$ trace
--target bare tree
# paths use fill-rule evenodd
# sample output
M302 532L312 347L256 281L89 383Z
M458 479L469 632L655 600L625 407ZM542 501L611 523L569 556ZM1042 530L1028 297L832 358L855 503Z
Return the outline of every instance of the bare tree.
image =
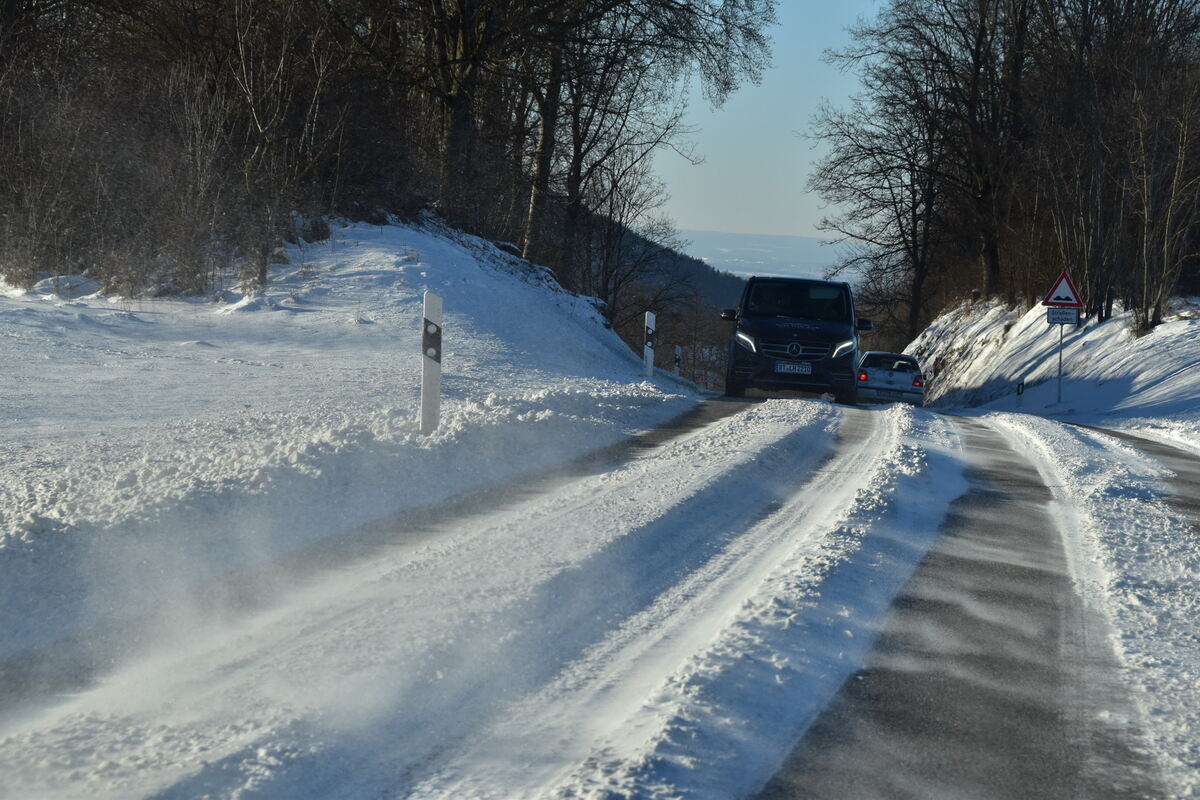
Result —
M812 186L845 206L830 221L831 229L859 241L873 296L890 306L889 295L919 308L932 288L962 291L963 241L972 239L984 293L1029 298L1064 267L1073 270L1084 288L1089 311L1102 319L1111 314L1114 298L1122 298L1143 330L1157 323L1166 298L1195 257L1198 178L1196 77L1200 62L1200 9L1190 0L894 0L872 21L855 29L855 44L835 57L862 74L865 99L845 112L826 111L817 121L817 133L831 143L831 154L812 178ZM924 256L910 233L926 230ZM904 208L908 222L885 210Z
M854 30L855 44L835 57L846 63L880 60L903 66L901 71L913 77L911 89L936 95L936 104L945 110L938 117L945 162L942 173L944 191L974 213L968 221L977 236L983 293L989 295L1000 292L1002 275L1000 244L1003 222L1012 198L1012 176L1021 154L1024 132L1025 78L1029 58L1028 37L1032 12L1031 0L896 0L878 16L876 23L860 25Z
M935 251L939 244L938 215L945 179L942 173L946 145L943 133L945 108L938 92L927 91L924 74L912 71L913 58L898 61L886 57L864 70L867 99L857 99L843 112L825 106L814 121L814 138L829 143L829 150L810 177L808 186L842 211L821 221L822 228L835 233L839 241L857 243L836 271L863 272L869 280L894 286L907 307L902 331L913 339L926 321L925 305Z
M246 284L260 287L266 285L269 258L291 208L295 205L298 184L315 170L320 155L337 141L343 118L329 124L321 118L327 83L339 57L327 35L328 17L319 19L315 25L303 18L291 3L281 7L266 0L234 0L233 10L235 54L230 67L248 119L248 148L243 167L246 194L252 201L258 230L253 232L248 242L250 253Z

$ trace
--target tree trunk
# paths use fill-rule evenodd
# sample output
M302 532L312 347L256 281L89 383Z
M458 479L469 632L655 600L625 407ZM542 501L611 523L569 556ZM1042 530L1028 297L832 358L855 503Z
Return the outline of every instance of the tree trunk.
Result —
M450 11L438 21L439 30L438 57L441 61L439 84L444 113L441 147L439 206L443 214L451 224L472 231L478 231L478 221L473 216L476 169L475 126L474 115L483 66L493 31L494 9L486 7L478 0L457 0L450 4Z
M17 29L21 14L21 0L0 0L0 53L4 58L6 64L10 58L15 48L16 37L18 33Z
M474 141L475 135L471 98L467 92L460 90L449 95L445 100L445 120L443 134L439 206L443 214L452 225L470 229L471 217L470 193L474 171Z
M1000 291L1001 277L1000 260L998 239L993 220L985 219L980 235L980 255L983 281L982 294L986 299L998 295Z
M573 147L572 159L568 169L566 183L566 201L563 237L564 245L563 262L566 266L566 275L559 278L566 278L566 288L576 291L583 291L585 273L590 269L590 248L585 245L582 235L582 230L584 213L582 191L583 180L582 171L582 154L577 143Z
M538 97L539 117L538 140L534 158L534 169L529 206L522 238L522 252L525 259L532 259L544 238L541 230L543 211L548 193L555 146L563 80L563 54L561 46L555 45L552 53L545 92Z
M914 264L910 288L909 304L907 324L907 332L910 341L915 340L922 330L921 326L923 310L923 302L927 268L922 260Z

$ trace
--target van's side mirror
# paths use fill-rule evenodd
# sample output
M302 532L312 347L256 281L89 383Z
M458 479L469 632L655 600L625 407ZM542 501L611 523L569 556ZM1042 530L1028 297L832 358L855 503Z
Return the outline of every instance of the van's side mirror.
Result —
M857 321L857 331L869 331L873 330L873 322L869 319L859 318Z
M726 309L721 311L720 316L722 320L729 321L737 321L737 309Z

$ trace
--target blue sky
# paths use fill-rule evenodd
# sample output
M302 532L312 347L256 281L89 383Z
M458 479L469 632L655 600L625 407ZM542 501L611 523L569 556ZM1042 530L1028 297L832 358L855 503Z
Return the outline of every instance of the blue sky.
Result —
M779 0L779 25L773 28L773 67L765 73L761 85L745 85L716 111L694 90L687 124L699 130L691 137L706 162L695 167L673 152L662 152L656 158L656 171L665 182L671 197L664 209L679 229L723 231L750 234L821 236L815 225L823 214L819 199L803 190L813 162L820 155L803 135L809 131L811 119L823 99L839 104L856 91L855 77L822 62L824 49L841 47L850 40L845 30L861 17L873 18L882 0L843 0L834 3L817 0Z

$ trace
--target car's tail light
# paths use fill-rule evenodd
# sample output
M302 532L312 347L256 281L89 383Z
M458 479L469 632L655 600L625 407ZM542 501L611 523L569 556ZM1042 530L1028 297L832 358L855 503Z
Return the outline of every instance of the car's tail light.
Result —
M924 380L923 376L917 376L912 383L912 387L923 388L924 384Z
M860 370L858 374L858 381L863 382L868 381L868 373L864 370Z

